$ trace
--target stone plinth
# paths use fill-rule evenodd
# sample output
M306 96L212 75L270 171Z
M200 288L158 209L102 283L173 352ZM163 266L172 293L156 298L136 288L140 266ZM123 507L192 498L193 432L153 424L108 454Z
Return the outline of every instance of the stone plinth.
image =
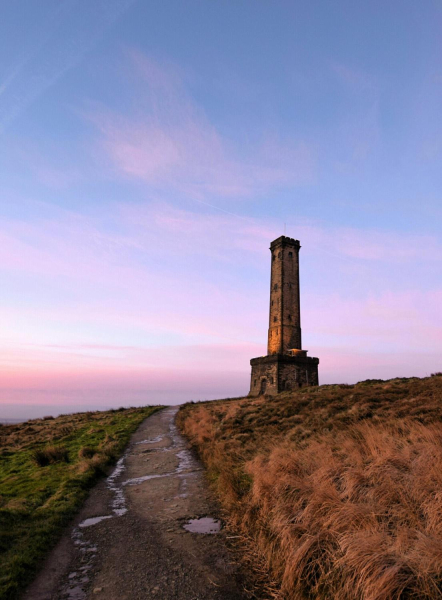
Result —
M296 389L305 386L316 386L319 384L318 377L318 369L319 359L315 357L308 357L305 351L301 351L292 355L284 354L275 354L251 359L250 363L252 368L250 392L249 396L257 396L263 394L268 394L272 395L284 391Z

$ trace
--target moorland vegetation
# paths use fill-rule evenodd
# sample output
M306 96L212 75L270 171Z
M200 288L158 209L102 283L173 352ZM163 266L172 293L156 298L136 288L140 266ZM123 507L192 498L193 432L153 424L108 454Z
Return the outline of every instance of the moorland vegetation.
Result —
M0 600L15 600L35 574L38 567L44 557L57 540L62 530L82 504L90 488L122 452L132 433L143 420L159 408L144 407L95 412L90 412L37 419L14 425L0 425Z
M282 393L274 397L245 398L185 405L178 414L178 424L198 452L207 467L209 478L225 511L229 526L241 540L243 554L267 588L267 597L282 599L388 600L433 599L442 597L442 373L426 378L371 380L352 385L326 385Z

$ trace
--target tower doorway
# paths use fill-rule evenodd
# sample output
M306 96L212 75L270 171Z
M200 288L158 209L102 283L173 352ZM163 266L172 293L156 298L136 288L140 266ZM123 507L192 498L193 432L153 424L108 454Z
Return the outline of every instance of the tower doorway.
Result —
M261 395L265 394L267 387L267 380L268 379L264 378L261 380L261 384L260 393Z

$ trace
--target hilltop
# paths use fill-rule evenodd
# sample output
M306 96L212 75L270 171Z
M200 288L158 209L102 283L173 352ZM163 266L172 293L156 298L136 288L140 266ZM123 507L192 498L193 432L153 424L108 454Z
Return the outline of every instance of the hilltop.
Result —
M268 596L281 599L332 598L339 600L374 600L439 598L442 593L442 375L437 374L428 378L399 378L386 381L370 380L353 385L327 385L251 399L243 398L185 405L178 415L178 424L202 457L212 484L225 510L231 528L242 539L241 550L267 587Z

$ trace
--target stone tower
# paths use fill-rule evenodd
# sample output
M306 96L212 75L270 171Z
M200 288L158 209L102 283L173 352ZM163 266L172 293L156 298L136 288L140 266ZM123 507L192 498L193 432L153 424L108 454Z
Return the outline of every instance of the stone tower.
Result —
M300 311L299 274L299 256L300 244L298 240L282 236L276 240L272 242L270 248L272 257L271 272L270 311L268 337L268 355L277 354L287 354L290 350L302 348L301 339Z
M268 339L268 352L267 356L255 358L251 360L252 369L250 395L255 396L265 393L273 394L307 385L318 385L318 370L319 358L307 357L307 351L302 350L301 335L299 275L299 256L300 244L298 240L282 236L271 243L271 282Z

